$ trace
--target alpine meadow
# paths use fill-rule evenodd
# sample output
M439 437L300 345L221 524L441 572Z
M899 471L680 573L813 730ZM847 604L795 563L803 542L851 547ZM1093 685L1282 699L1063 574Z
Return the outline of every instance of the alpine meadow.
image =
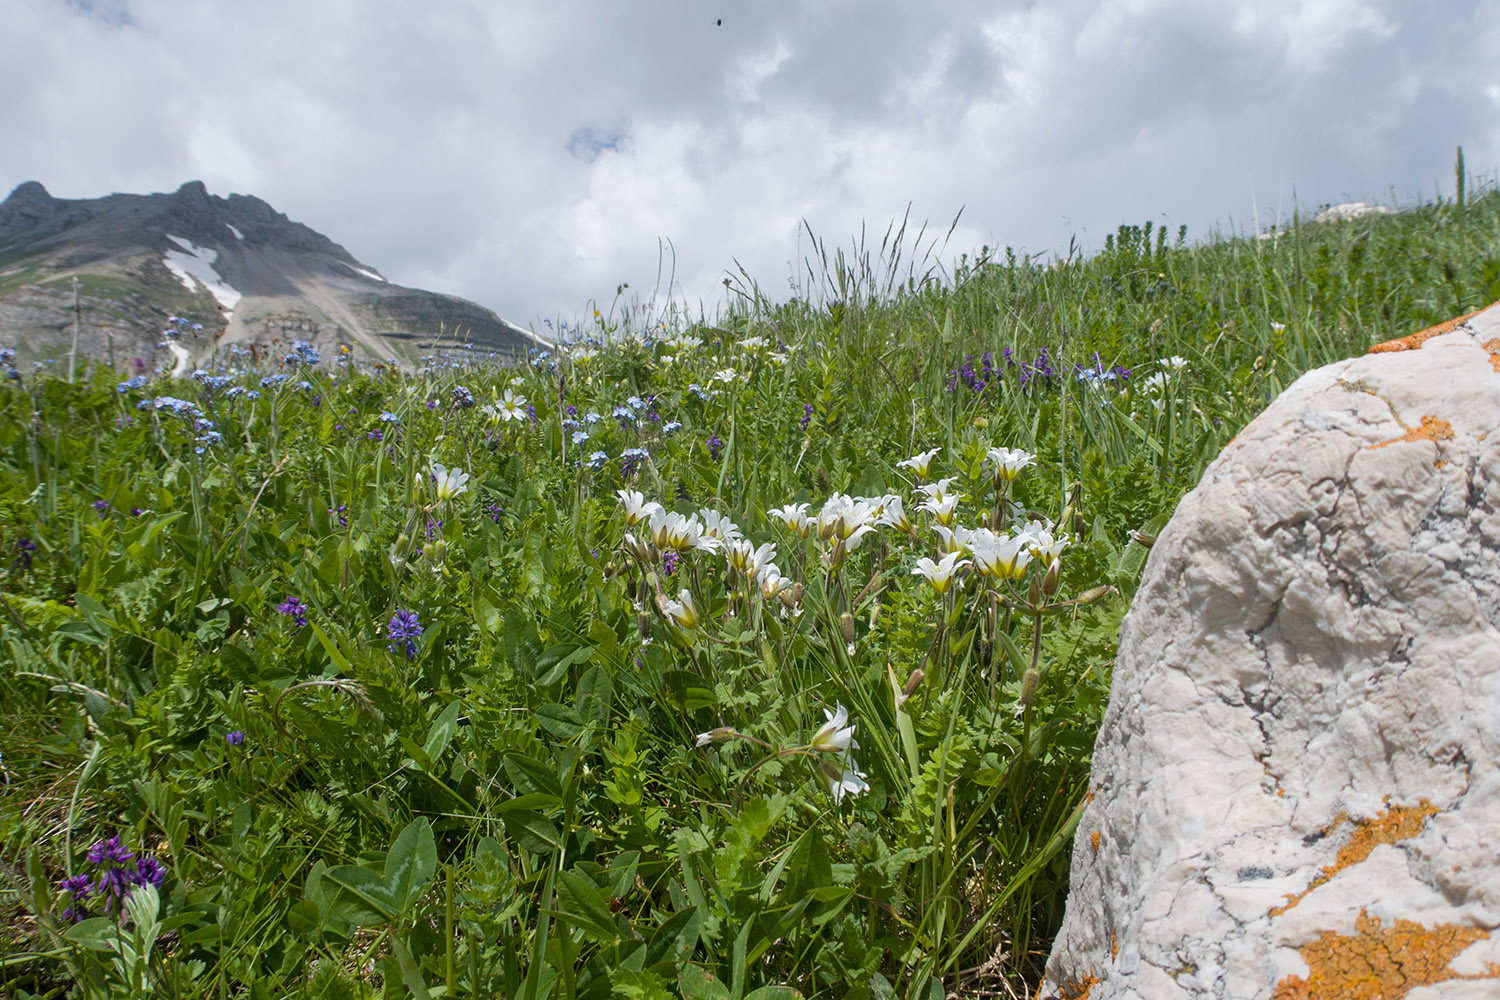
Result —
M12 367L0 387L0 991L24 997L761 1000L1028 996L1062 916L1069 859L1121 623L1156 531L1235 433L1303 372L1500 300L1500 192L1459 172L1457 199L1198 242L1150 224L1120 227L1099 252L1043 260L985 248L941 268L931 239L893 225L879 245L813 243L790 299L778 301L745 272L731 280L731 306L711 320L617 300L507 367L454 340L413 368L294 342L268 360L228 351L186 377L86 363Z

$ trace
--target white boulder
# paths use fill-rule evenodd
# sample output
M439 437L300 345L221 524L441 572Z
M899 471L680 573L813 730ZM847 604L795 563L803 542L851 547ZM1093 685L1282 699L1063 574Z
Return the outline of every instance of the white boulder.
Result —
M1318 223L1352 221L1373 214L1391 214L1391 209L1383 205L1373 205L1363 202L1351 202L1331 206L1318 213L1314 220Z
M1223 451L1159 536L1122 634L1109 706L1096 746L1087 805L1076 831L1068 908L1040 996L1048 998L1176 998L1497 997L1500 992L1500 869L1500 305L1471 317L1309 373L1292 385Z

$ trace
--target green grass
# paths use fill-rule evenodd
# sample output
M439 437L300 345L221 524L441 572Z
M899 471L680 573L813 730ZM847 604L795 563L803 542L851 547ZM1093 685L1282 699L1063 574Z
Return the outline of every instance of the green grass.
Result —
M1231 437L1302 371L1500 299L1500 197L1492 191L1395 215L1198 245L1148 226L1121 229L1099 255L1052 264L984 250L942 275L920 238L837 252L816 241L796 299L774 303L743 275L732 308L708 323L616 304L576 336L581 345L517 370L292 372L280 385L237 374L238 394L180 381L121 393L102 371L74 385L30 376L0 389L0 769L0 978L11 995L589 997L924 997L1033 988L1062 911L1072 835L1122 619L1146 554L1127 532L1155 530ZM913 570L937 545L901 459L933 448L967 527L1043 518L1069 542L1050 577L1039 558L1010 582L974 576L942 595ZM667 561L614 496L623 487L679 513L723 511L757 544L774 542L788 597L763 598L722 554L695 551ZM127 929L95 897L82 924L66 920L62 878L100 872L85 854L111 834L166 868L154 915L143 910ZM903 497L916 529L876 528L857 547L793 535L769 510L804 501L815 516L833 493ZM204 428L137 403L158 395L195 400L222 440L196 452ZM1037 459L998 495L988 448L1023 448ZM857 749L817 749L815 737L836 705L846 708ZM495 420L481 410L507 390L525 395L536 419ZM469 472L462 494L435 496L429 462ZM410 655L388 632L398 610L420 618ZM705 619L695 630L671 624L684 588ZM302 601L306 626L277 608L289 597ZM832 796L823 764L855 791ZM1129 377L1079 379L1076 366Z

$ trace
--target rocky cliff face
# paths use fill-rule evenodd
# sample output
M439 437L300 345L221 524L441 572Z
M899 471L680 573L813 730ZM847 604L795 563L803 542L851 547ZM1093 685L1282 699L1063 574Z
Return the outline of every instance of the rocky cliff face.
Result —
M18 186L0 206L0 345L13 346L32 360L64 356L72 345L76 279L81 354L125 369L140 361L153 367L169 358L161 343L170 316L182 317L202 328L180 340L196 364L232 350L255 357L273 357L292 339L311 340L329 358L339 353L411 363L423 353L460 348L499 359L511 359L535 342L529 332L462 298L393 285L334 241L276 211L264 201L248 195L213 196L196 180L169 194L115 194L95 199L56 199L33 180Z

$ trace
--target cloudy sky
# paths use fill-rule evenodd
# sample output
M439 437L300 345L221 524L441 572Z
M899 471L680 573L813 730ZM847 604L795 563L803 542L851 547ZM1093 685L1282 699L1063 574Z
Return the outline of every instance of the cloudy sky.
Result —
M942 261L986 244L1045 254L1066 248L1071 236L1093 249L1121 222L1187 224L1192 236L1269 225L1293 209L1354 200L1409 203L1452 193L1454 146L1462 143L1471 172L1496 175L1500 154L1500 0L1039 0L420 0L7 0L0 61L0 195L33 178L61 198L169 190L198 178L215 194L251 193L330 237L397 282L467 296L524 325L577 318L628 281L630 295L672 297L713 314L726 297L722 279L741 265L769 296L784 299L808 242L803 222L830 245L847 247L863 225L875 240L906 213L940 236L963 209Z

